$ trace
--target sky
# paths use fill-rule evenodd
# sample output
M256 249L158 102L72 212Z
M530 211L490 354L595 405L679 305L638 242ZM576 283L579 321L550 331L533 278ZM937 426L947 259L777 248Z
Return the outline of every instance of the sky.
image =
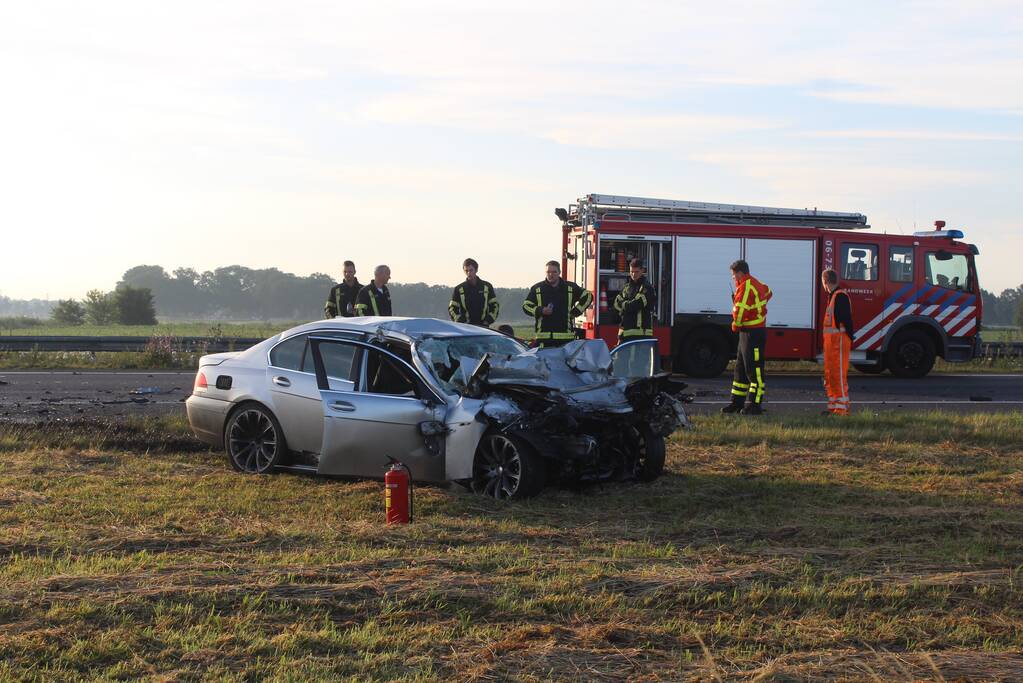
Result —
M996 293L1023 282L1017 263L1023 251L1023 7L1020 2L599 2L240 2L57 2L4 3L0 15L0 294L13 298L81 298L88 289L111 289L126 269L141 264L208 269L229 265L339 275L342 260L353 259L365 281L376 263L388 263L397 282L457 283L465 256L479 260L481 276L500 286L524 286L543 278L543 263L559 254L560 226L552 211L590 193L861 212L878 232L909 233L944 219L979 247L980 285Z

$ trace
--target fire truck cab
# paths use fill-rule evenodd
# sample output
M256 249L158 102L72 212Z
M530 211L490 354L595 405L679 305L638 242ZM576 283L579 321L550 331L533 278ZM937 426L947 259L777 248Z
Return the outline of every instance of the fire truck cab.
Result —
M562 272L592 292L595 304L576 322L588 338L603 338L612 348L618 341L619 320L612 303L627 282L630 259L641 258L657 295L653 329L663 358L676 370L697 378L720 375L734 356L737 336L730 331L733 288L729 266L736 259L746 259L752 274L772 288L773 297L768 305L768 360L815 360L822 355L821 324L828 298L819 280L822 269L833 268L851 301L856 329L851 363L865 373L889 372L902 378L927 375L937 356L954 363L969 360L979 352L980 290L974 257L978 248L962 242L963 232L944 229L944 221L937 221L935 230L905 235L872 234L863 214L589 194L555 212L562 224Z

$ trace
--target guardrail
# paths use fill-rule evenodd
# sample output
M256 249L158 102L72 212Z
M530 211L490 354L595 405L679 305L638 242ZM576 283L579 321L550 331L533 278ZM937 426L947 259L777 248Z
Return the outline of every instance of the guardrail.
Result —
M0 351L39 351L43 352L62 351L85 352L143 352L151 341L151 337L100 336L0 336ZM213 339L206 337L174 337L172 343L175 348L191 352L203 351L207 353L214 353L244 350L262 341L260 338L233 338ZM982 357L1023 355L1023 342L982 342Z
M151 341L152 337L104 336L0 336L0 351L36 351L47 352L62 351L85 352L143 352ZM244 350L264 340L260 338L234 338L212 339L208 337L172 337L172 345L177 349L192 352L202 351L208 353L214 353Z

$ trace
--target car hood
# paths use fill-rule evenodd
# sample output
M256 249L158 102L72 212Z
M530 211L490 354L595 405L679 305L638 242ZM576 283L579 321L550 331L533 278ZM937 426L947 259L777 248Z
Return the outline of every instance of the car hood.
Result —
M633 408L626 394L627 388L636 380L614 377L612 373L612 358L605 343L600 340L577 340L558 348L548 349L534 349L512 356L487 356L482 359L464 358L460 359L457 383L461 384L467 394L475 397L496 396L526 396L558 401L578 410L618 413L631 412Z

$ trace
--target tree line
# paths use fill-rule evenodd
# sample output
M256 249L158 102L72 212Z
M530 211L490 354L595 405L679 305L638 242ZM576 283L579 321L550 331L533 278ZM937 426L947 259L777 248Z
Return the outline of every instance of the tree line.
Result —
M162 266L140 265L127 270L112 292L89 291L81 301L13 300L0 295L0 316L60 317L64 324L93 323L154 324L156 316L173 319L215 319L297 321L319 319L323 314L323 305L335 279L323 273L300 276L274 268L254 269L234 265L201 272L191 268L179 268L169 273ZM404 316L446 318L451 286L420 283L391 283L390 288L396 314ZM983 324L1023 326L1023 285L995 294L982 289ZM520 308L527 289L495 287L501 306L501 320L514 323L527 320Z
M255 269L234 265L202 272L189 268L179 268L170 273L160 266L140 265L127 270L112 292L89 291L83 300L62 300L52 304L50 314L55 321L72 325L87 322L94 324L155 324L155 316L167 319L214 319L299 321L323 318L325 301L336 279L321 272L302 277L273 268ZM419 283L389 283L395 315L403 316L446 318L452 287ZM501 306L501 320L515 322L527 320L520 308L527 289L494 287Z

